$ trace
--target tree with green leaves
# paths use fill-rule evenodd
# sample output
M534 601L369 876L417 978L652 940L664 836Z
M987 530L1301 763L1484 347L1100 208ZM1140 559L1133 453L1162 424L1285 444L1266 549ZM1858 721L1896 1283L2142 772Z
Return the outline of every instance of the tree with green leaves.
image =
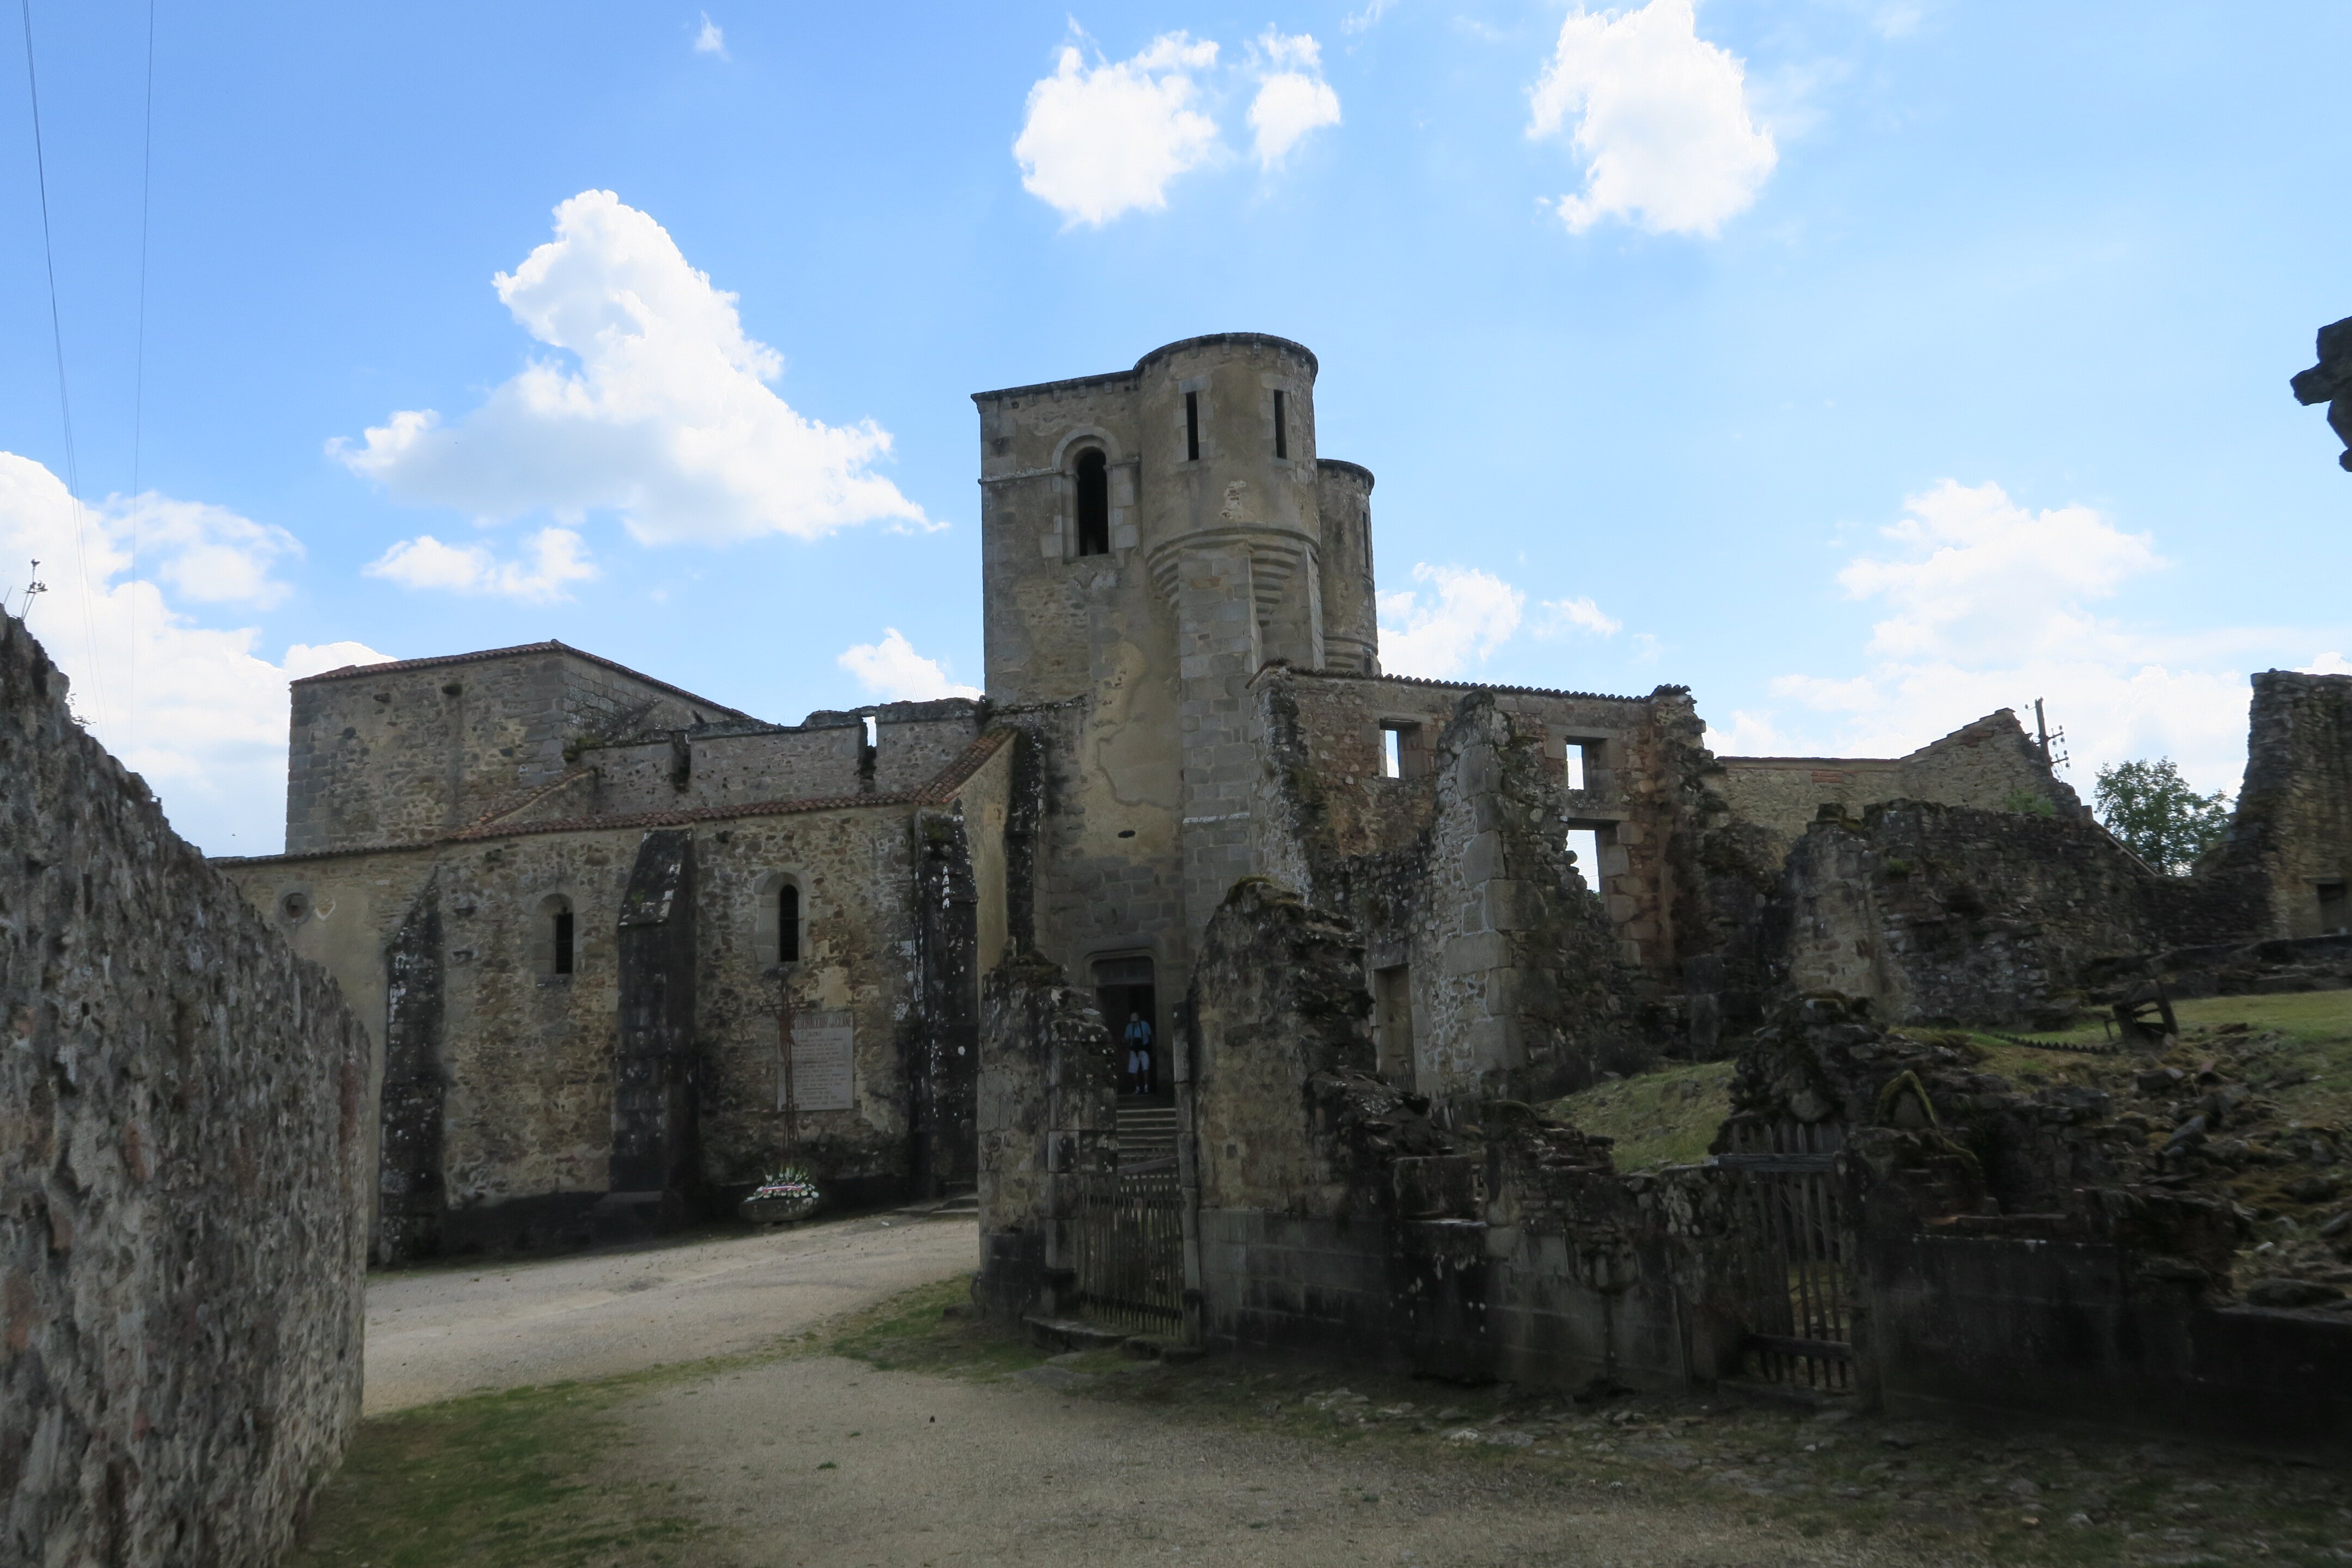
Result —
M2204 797L2192 791L2170 758L2122 763L2099 769L2095 789L2097 817L2118 840L2159 871L2172 875L2187 875L2199 857L2219 842L2230 821L2230 801L2223 791Z

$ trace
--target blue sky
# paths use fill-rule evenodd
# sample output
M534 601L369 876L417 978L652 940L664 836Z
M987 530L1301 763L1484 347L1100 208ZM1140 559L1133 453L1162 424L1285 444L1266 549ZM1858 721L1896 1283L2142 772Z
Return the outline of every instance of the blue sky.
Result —
M75 678L79 710L211 852L278 847L286 678L359 657L426 655L558 637L771 718L980 681L975 390L1122 367L1159 342L1214 330L1271 331L1317 351L1321 450L1371 467L1390 668L1591 690L1690 684L1725 751L1886 754L2041 695L2069 731L2079 788L2099 762L2168 752L2205 789L2236 787L2248 670L2349 668L2352 485L2322 420L2286 392L2319 324L2352 310L2352 220L2332 64L2352 52L2345 8L1682 0L1588 13L1549 4L856 7L555 4L377 9L157 2L142 381L138 374L145 5L33 0L43 133L74 450L63 440L22 42L0 49L0 588L44 556L32 625Z

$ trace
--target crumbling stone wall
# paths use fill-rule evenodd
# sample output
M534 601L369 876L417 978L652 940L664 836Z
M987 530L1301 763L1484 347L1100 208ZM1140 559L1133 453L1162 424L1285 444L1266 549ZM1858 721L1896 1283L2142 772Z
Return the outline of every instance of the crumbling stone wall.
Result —
M2341 1151L2328 1133L2294 1124L2258 1150L2245 1141L2262 1123L2255 1095L2208 1064L2196 1074L2140 1058L2096 1078L2027 1090L1980 1069L1981 1055L1961 1036L1915 1036L1883 1028L1856 999L1819 994L1790 1003L1742 1053L1717 1152L1739 1147L1741 1127L1797 1123L1837 1130L1823 1143L1844 1148L1845 1213L1861 1317L1858 1349L1873 1394L1891 1414L2025 1414L2179 1432L2271 1447L2352 1451L2352 1321L2336 1286L2271 1279L2240 1292L2250 1226L2231 1186L2242 1167L2307 1161L2324 1170Z
M1014 1321L1034 1311L1053 1312L1075 1279L1063 1231L1068 1174L1115 1159L1118 1068L1112 1041L1087 991L1071 986L1058 965L1017 942L984 978L979 1033L976 1107L980 1261L972 1292L985 1310Z
M2267 901L2265 929L2234 934L2302 938L2352 924L2352 907L2344 891L2352 879L2352 677L2271 670L2253 676L2246 772L2228 835L2201 872L2217 879L2245 883Z
M1896 1022L1942 1020L2015 1026L2065 1018L2080 1005L2084 967L2095 959L2167 947L2159 879L2088 820L1905 802L1871 806L1860 819L1824 815L1790 854L1780 896L1787 907L1786 982L1798 992L1830 991L1867 998L1881 1017Z
M2053 815L2072 818L2087 815L2078 796L2069 785L2055 778L2013 710L2004 707L1898 759L1726 756L1717 760L1721 772L1717 786L1734 816L1773 834L1784 852L1797 843L1823 805L1836 805L1853 815L1870 805L1901 799L1993 810L2016 808L2010 803L2021 796L2047 802Z
M299 959L193 847L175 837L146 787L81 731L66 710L66 680L17 620L0 617L0 1009L8 1046L0 1051L0 1556L13 1562L189 1565L266 1563L277 1559L311 1491L337 1463L359 1415L369 1159L363 1122L368 1040L325 972Z

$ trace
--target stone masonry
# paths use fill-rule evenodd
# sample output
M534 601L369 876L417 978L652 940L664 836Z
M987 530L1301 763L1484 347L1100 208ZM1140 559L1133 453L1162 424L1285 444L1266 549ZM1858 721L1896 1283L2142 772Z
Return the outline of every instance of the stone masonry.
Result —
M196 1568L274 1563L318 1482L333 1469L359 1418L369 1178L369 1037L326 971L304 959L168 826L148 789L83 733L66 708L66 680L18 620L0 617L0 1562Z

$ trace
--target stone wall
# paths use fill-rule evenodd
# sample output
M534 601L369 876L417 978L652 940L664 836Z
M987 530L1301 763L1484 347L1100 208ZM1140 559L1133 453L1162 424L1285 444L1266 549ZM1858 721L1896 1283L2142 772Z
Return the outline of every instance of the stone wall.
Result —
M297 956L194 849L172 834L151 794L76 725L66 710L66 681L18 621L0 616L0 1009L9 1046L0 1056L0 1557L12 1562L188 1565L268 1563L281 1552L311 1491L337 1463L359 1415L367 1201L366 1037L326 973Z
M1777 900L1780 976L1795 992L1830 991L1867 998L1889 1022L1944 1020L2013 1027L2059 1024L2079 1008L2095 961L2228 939L2249 913L2226 880L2160 878L2089 820L1899 801L1868 808L1860 818L1824 815L1790 853Z
M287 851L292 853L422 841L469 825L569 772L568 751L585 740L619 737L747 716L596 657L553 642L468 655L367 666L294 681L289 752Z
M891 1200L926 1176L969 1181L969 1127L970 1072L961 1068L915 1105L921 1073L943 1047L947 1065L971 1026L977 973L1003 951L1001 914L989 950L980 948L982 885L1002 903L1004 857L987 837L1003 831L1009 744L950 780L933 805L878 795L871 806L832 801L482 828L418 848L247 859L223 865L299 950L329 964L372 1019L383 1019L381 1100L369 1107L382 1140L379 1255L388 1259L471 1248L547 1247L672 1224L678 1214L614 1210L617 1058L625 1015L623 926L631 875L650 840L680 834L691 842L691 966L665 983L664 995L692 994L692 1062L680 1067L672 1043L656 1053L691 1079L696 1174L674 1189L723 1205L783 1163L802 1163L844 1202ZM850 1034L849 1104L783 1103L785 1032L804 1026ZM775 908L784 880L800 889L800 957L782 963ZM551 923L558 906L572 916L572 963L555 970ZM938 887L923 882L935 829L941 823L950 860ZM918 921L919 900L941 892L954 908ZM917 1118L936 1111L921 1147Z
M2012 710L2001 709L1898 759L1724 756L1717 760L1721 771L1716 786L1736 817L1764 829L1779 840L1783 852L1801 837L1822 806L1834 805L1854 815L1869 805L1901 799L1987 809L2011 809L2019 795L2047 801L2055 815L2074 818L2086 814L2074 789L2053 776Z
M1108 1143L1115 1136L1118 1071L1112 1041L1095 1006L1092 990L1071 986L1059 968L1033 950L1017 944L982 981L976 1099L980 1258L973 1297L988 1310L1009 1320L1055 1309L1075 1279L1063 1226L1068 1205L1067 1175L1116 1156Z
M2202 870L2218 878L2248 880L2267 898L2267 929L2248 934L2291 938L2314 935L2352 925L2352 904L2345 895L2352 878L2352 677L2273 670L2254 675L2246 772L2228 836Z

